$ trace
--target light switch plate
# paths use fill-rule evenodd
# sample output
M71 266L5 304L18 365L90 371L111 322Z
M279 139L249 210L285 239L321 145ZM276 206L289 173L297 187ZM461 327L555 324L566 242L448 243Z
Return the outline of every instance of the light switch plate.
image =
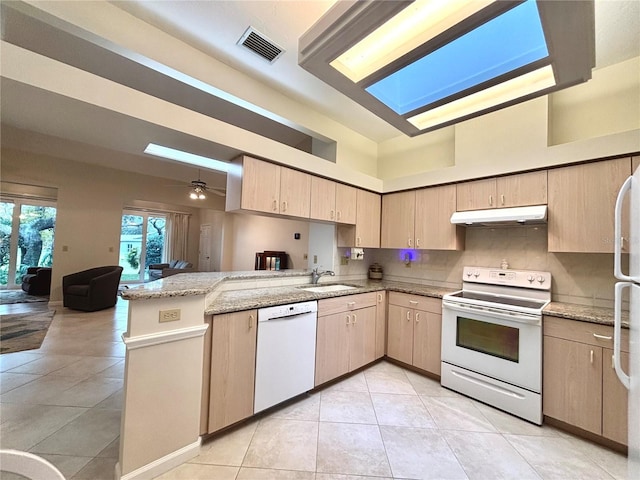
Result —
M163 323L164 322L178 321L180 318L181 310L179 309L172 309L168 310L161 310L159 313L159 322Z

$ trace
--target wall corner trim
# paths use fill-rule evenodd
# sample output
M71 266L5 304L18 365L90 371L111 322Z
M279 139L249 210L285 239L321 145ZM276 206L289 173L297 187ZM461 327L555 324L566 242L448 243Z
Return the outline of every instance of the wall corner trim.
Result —
M120 461L115 465L115 480L150 480L176 467L197 456L200 452L202 437L198 437L197 441L185 446L131 472L122 475L120 468Z

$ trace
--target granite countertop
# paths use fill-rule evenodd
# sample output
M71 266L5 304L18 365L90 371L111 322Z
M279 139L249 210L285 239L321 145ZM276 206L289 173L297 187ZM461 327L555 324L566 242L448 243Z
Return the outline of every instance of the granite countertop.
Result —
M442 296L456 290L449 288L399 282L363 280L365 281L348 281L339 283L357 287L354 289L320 293L307 291L303 289L312 285L304 285L228 291L221 292L207 307L205 311L206 315L227 313L298 302L309 301L384 290L441 298ZM337 282L319 283L319 287Z
M122 297L127 300L138 300L207 294L213 292L224 280L258 280L263 279L286 278L309 276L311 272L304 270L282 270L280 271L246 271L224 272L207 272L185 273L178 274L123 290Z
M589 306L569 303L557 302L552 302L543 310L543 314L567 319L613 326L614 322L614 310L610 308ZM622 326L629 329L629 311L622 311Z

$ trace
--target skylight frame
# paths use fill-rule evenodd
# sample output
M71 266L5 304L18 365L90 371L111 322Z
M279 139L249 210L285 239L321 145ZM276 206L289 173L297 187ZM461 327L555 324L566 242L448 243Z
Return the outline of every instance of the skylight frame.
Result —
M307 32L299 40L299 65L343 93L409 136L414 136L534 98L589 80L595 63L594 0L580 1L536 1L547 42L550 63L556 78L556 85L465 116L421 130L409 122L407 118L416 114L415 110L403 116L398 114L364 90L365 86L412 62L418 58L519 4L523 1L501 1L493 3L435 38L406 54L356 84L329 65L334 59L411 2L402 0L397 2L339 2ZM516 75L529 72L545 65L540 62L535 62L495 81L488 82L446 99L445 103L493 86L500 81L508 81ZM441 106L438 102L424 108L429 109Z

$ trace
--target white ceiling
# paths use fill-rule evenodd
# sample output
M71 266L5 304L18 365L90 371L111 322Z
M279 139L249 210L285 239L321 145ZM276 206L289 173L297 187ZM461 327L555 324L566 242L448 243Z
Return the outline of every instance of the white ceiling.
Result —
M233 0L198 1L144 0L112 1L111 3L242 72L263 82L319 112L378 142L401 135L397 130L307 72L297 65L297 39L331 7L333 0L265 0L255 1ZM27 88L19 88L3 79L3 89L1 118L4 124L100 147L133 154L139 154L141 145L153 140L158 141L157 129L106 111L98 112L63 98L42 98L40 102L25 102L21 100L35 94ZM640 55L640 0L596 0L596 69ZM285 54L272 65L235 43L250 25L285 49ZM198 143L192 138L174 139L179 144ZM10 144L18 135L3 136L3 144ZM129 141L122 142L121 132L126 132ZM45 112L47 104L55 110ZM123 162L122 169L133 162ZM154 173L164 175L161 168Z

